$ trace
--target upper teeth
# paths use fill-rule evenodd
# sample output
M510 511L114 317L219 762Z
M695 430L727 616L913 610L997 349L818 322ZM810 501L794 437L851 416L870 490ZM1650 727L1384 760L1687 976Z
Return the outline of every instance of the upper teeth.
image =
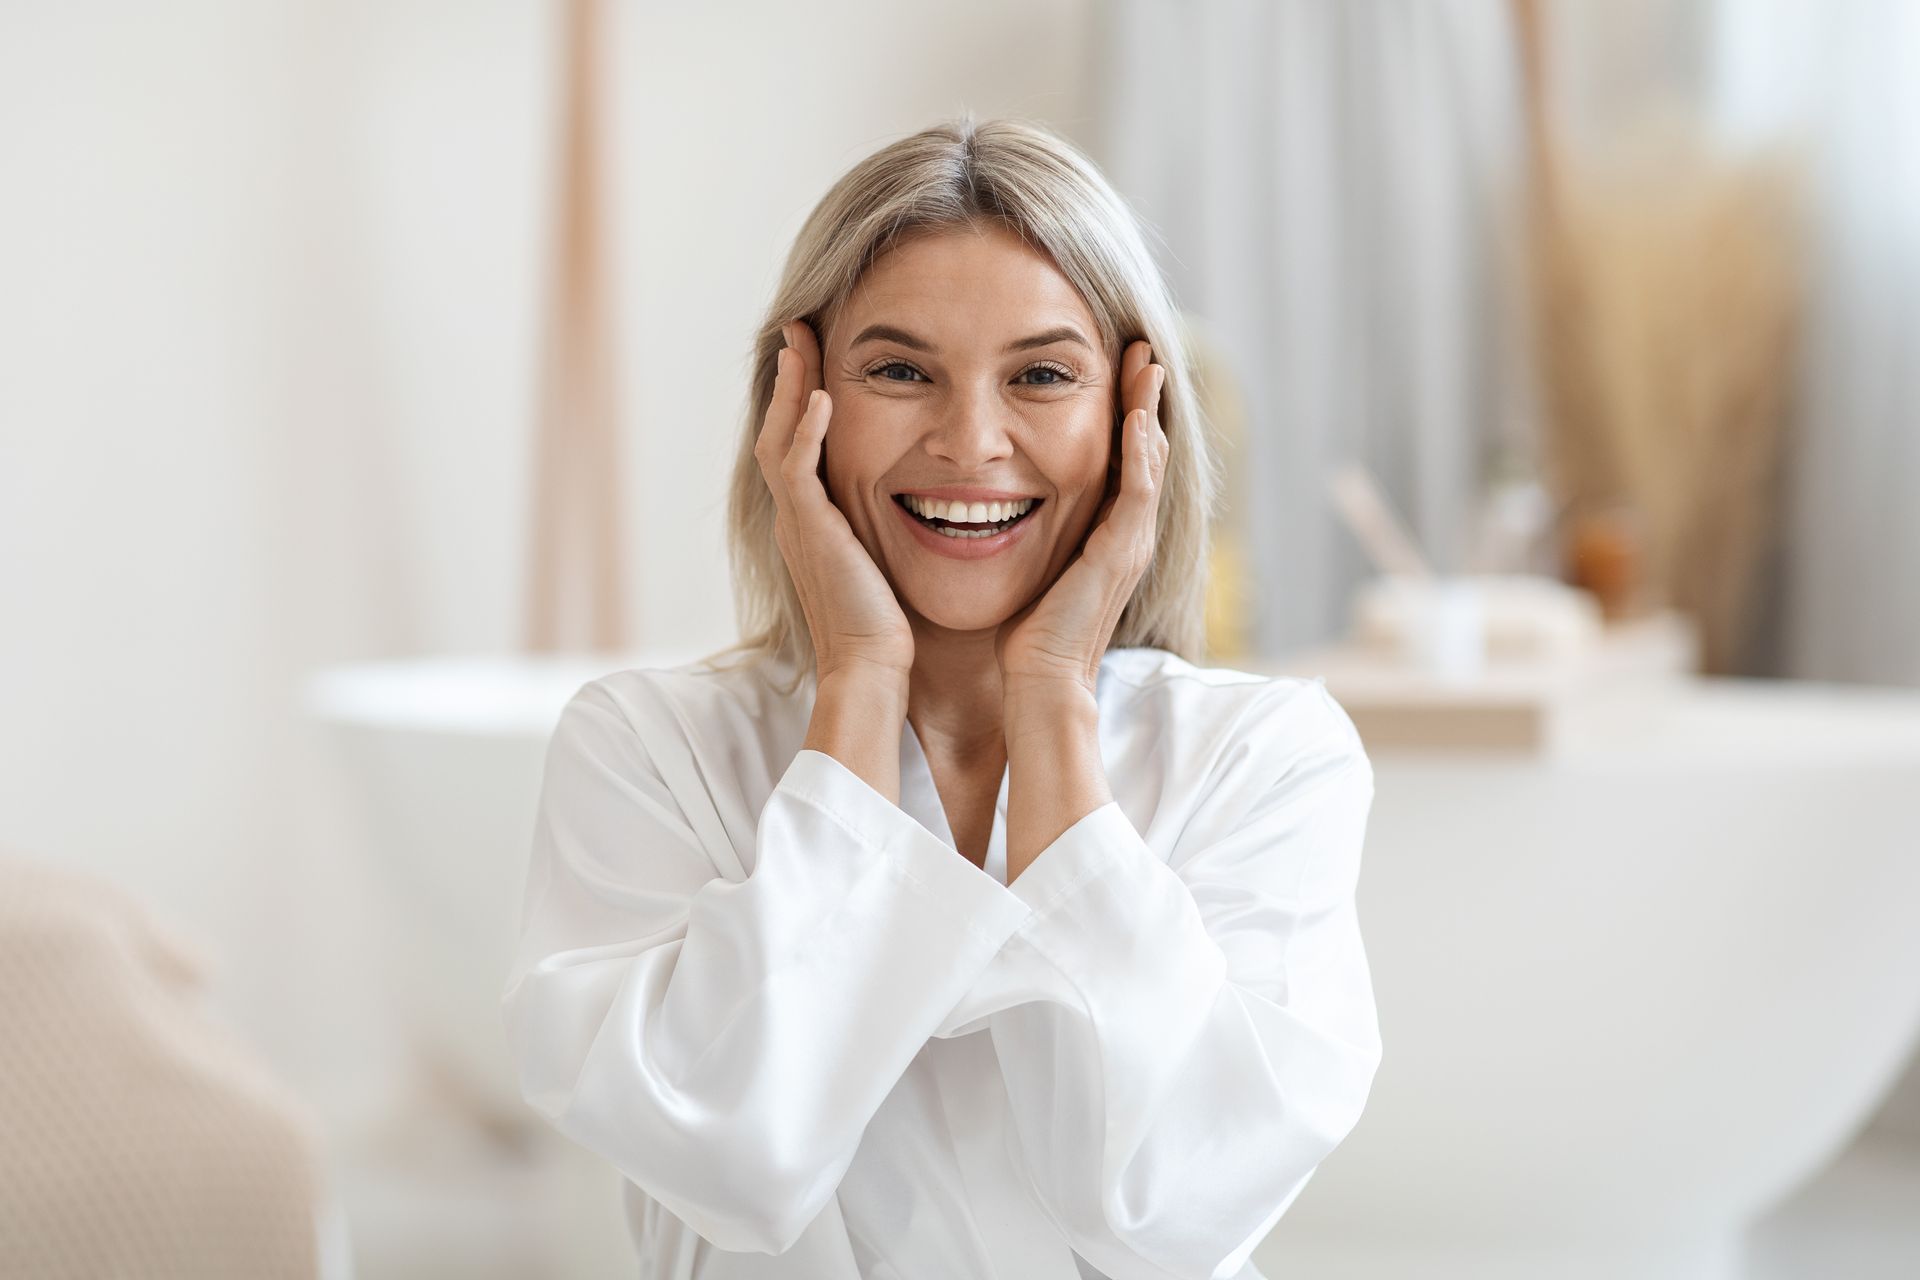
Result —
M926 499L911 495L902 495L908 508L924 518L969 523L991 523L1013 518L1023 514L1032 506L1034 499L1030 498L1007 502L947 502L936 499Z

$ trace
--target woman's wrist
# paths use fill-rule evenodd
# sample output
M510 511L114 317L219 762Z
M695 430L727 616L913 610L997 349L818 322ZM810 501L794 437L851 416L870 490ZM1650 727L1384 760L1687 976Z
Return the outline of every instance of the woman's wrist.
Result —
M1004 681L1002 691L1003 726L1010 748L1016 738L1032 735L1046 736L1070 727L1097 728L1098 712L1094 690L1081 681L1067 678L1022 678Z
M815 700L803 748L829 754L891 802L898 803L900 738L909 700L906 674L860 664L850 664L821 675L817 680Z
M1004 723L1009 763L1008 878L1010 884L1048 846L1083 817L1113 800L1100 751L1098 706L1091 690L1074 680L1011 688L1003 695Z

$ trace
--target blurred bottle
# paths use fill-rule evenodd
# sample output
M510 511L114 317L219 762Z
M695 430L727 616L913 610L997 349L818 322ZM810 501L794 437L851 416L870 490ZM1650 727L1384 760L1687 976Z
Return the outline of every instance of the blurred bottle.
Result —
M1567 581L1592 593L1598 599L1604 619L1611 623L1643 616L1649 609L1646 524L1633 504L1623 501L1571 513L1567 521L1563 573Z
M1243 457L1247 425L1244 399L1224 354L1197 317L1183 314L1183 333L1195 379L1195 393L1219 456L1223 486L1218 514L1211 531L1205 599L1206 644L1209 661L1229 665L1246 656L1250 645L1249 577L1246 554L1247 477Z
M1559 577L1560 570L1550 536L1554 523L1554 502L1529 462L1517 451L1508 447L1496 454L1488 470L1487 486L1481 498L1467 571L1476 574L1544 574Z

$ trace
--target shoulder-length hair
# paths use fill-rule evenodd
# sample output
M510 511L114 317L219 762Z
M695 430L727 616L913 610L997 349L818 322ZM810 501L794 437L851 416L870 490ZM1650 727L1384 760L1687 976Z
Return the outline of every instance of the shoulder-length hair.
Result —
M1002 225L1047 255L1079 292L1094 316L1110 368L1131 341L1144 338L1166 374L1158 413L1170 445L1158 506L1154 556L1117 623L1109 647L1160 647L1198 664L1204 657L1204 605L1209 529L1220 486L1218 456L1202 414L1178 311L1145 242L1141 222L1090 160L1050 130L1017 119L976 122L966 115L894 142L861 161L836 182L810 214L789 252L776 293L754 339L750 390L731 479L728 526L736 605L743 638L727 652L769 658L792 669L794 682L812 674L815 658L810 630L774 535L776 506L753 451L773 389L784 323L803 318L821 335L871 263L891 247L921 233L985 222Z

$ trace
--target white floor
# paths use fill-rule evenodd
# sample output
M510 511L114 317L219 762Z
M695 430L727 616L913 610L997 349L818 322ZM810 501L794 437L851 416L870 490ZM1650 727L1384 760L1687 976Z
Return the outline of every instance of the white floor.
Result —
M637 1264L620 1209L617 1176L604 1162L557 1135L534 1129L532 1140L478 1128L430 1099L421 1102L402 1124L335 1154L334 1163L352 1262L350 1274L322 1280L606 1280L637 1275Z
M527 1147L481 1132L463 1131L425 1105L407 1127L338 1160L341 1199L350 1237L354 1280L603 1280L635 1276L637 1269L619 1212L617 1185L604 1165L558 1138ZM1831 1166L1762 1222L1752 1238L1746 1280L1913 1280L1920 1275L1920 1139L1869 1131Z
M1824 1172L1776 1210L1756 1229L1750 1243L1748 1280L1913 1280L1920 1275L1920 1142L1898 1134L1869 1131Z

